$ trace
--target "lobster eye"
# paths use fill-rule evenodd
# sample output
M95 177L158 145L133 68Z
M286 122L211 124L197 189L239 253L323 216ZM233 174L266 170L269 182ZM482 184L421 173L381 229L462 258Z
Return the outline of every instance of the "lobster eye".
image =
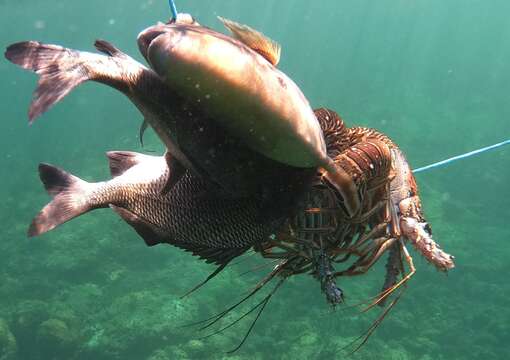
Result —
M425 223L424 228L425 231L430 235L432 235L432 230L429 224L427 223Z

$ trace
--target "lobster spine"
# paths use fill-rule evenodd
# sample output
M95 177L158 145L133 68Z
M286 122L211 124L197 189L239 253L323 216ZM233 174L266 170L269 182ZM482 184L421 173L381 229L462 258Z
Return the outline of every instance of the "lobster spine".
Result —
M359 191L373 180L382 179L387 179L391 169L391 155L390 148L386 144L379 140L375 139L367 139L356 144L350 147L334 159L337 164L346 172L351 176Z

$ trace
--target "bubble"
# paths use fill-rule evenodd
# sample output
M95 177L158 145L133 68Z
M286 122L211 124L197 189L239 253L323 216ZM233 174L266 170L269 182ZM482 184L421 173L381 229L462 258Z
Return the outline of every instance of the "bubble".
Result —
M46 24L44 20L36 20L34 23L34 28L37 29L44 29L46 26Z
M449 201L451 198L451 194L447 192L443 193L441 196L441 200L444 201Z

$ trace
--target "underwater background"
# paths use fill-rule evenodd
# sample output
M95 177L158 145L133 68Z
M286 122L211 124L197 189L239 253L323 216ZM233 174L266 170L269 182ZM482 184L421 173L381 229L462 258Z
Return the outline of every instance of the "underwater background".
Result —
M162 245L150 248L110 210L98 210L76 219L39 238L26 238L28 223L49 199L36 174L38 162L50 162L92 182L110 178L105 150L163 151L157 137L149 131L143 150L137 136L142 117L128 100L112 89L92 82L79 87L29 128L27 110L37 77L4 60L0 61L0 221L0 360L87 359L347 359L342 348L364 332L381 312L380 308L361 315L358 309L339 306L335 312L327 304L317 281L306 275L293 277L277 292L242 348L231 356L225 353L238 345L249 325L249 319L209 339L198 339L207 334L182 325L214 315L250 289L269 268L242 275L265 260L250 257L226 271L188 298L179 297L206 277L214 268L174 247ZM502 0L261 0L177 0L178 11L191 13L201 24L223 31L217 15L250 25L282 44L281 68L299 85L314 107L326 106L339 112L348 125L372 126L388 134L402 148L413 168L510 138L510 2ZM435 238L446 251L456 256L456 267L445 276L413 252L417 272L401 299L362 349L352 357L360 359L510 359L510 209L510 146L417 175L423 205ZM142 29L171 17L165 0L52 1L0 0L0 46L23 40L37 40L92 52L95 38L107 39L141 62L135 38ZM384 260L367 274L341 281L348 306L378 293L384 278Z

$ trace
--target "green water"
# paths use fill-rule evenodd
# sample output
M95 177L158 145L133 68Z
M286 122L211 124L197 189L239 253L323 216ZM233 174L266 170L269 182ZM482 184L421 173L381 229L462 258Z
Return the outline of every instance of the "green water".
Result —
M251 287L264 272L239 276L261 261L254 257L232 268L191 297L182 300L178 297L210 273L212 267L171 246L146 247L141 239L109 210L99 210L80 217L39 238L27 239L25 233L30 220L48 200L36 172L38 162L54 163L90 181L109 178L105 150L141 150L137 137L141 116L121 94L94 82L81 86L29 128L26 112L37 77L3 60L0 64L0 146L0 220L0 360L63 359L340 359L346 356L340 349L368 328L381 310L360 314L354 309L331 311L316 281L304 275L291 278L277 293L241 350L230 356L224 353L238 344L250 322L244 322L218 336L198 341L205 334L179 325L213 316ZM216 14L256 27L282 44L281 68L294 79L315 107L327 106L338 111L348 123L376 127L395 139L415 167L510 138L510 2L494 0L320 0L252 0L176 1L179 9L194 15L202 24L221 30ZM354 359L510 359L509 211L510 149L502 149L417 176L423 204L437 241L456 258L457 267L447 275L437 272L413 251L417 272L398 304ZM105 38L141 61L135 40L139 31L170 15L164 0L52 1L0 0L0 46L23 40L37 40L90 51L95 38ZM341 281L350 305L378 293L384 278L383 260L366 275ZM148 150L163 150L156 137L148 134Z

